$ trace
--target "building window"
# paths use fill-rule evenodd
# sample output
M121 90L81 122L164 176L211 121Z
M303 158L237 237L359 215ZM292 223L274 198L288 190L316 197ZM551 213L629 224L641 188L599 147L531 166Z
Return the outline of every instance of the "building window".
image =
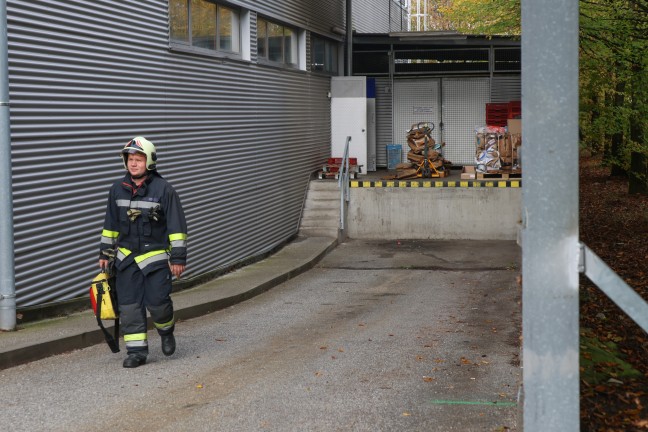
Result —
M297 31L289 27L270 21L258 17L257 22L257 54L259 59L264 59L270 62L288 65L295 67L298 65L298 44Z
M171 43L194 47L205 50L239 54L241 50L240 43L240 18L238 10L205 0L169 0L169 23Z
M323 38L314 34L311 34L311 71L322 72L333 74L338 74L338 67L339 43L328 39Z

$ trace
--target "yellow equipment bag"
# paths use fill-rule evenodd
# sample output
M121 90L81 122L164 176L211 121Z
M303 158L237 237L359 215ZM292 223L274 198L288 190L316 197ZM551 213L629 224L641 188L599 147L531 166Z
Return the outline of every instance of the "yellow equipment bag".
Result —
M114 277L102 270L93 280L90 289L90 301L99 326L103 333L106 341L113 353L119 352L118 340L119 336L119 326L118 307L116 291L114 288ZM102 320L114 320L114 336L110 335L103 324Z
M102 271L93 279L90 291L91 304L94 312L97 317L103 320L114 320L118 318L116 296L113 292L109 282L109 278L107 273Z

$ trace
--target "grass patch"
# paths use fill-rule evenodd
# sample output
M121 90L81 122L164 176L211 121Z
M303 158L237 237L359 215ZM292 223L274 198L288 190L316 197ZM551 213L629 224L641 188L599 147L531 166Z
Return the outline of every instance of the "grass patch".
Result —
M596 385L608 382L612 378L622 381L625 378L629 378L641 376L641 373L632 367L625 359L625 355L621 353L616 343L609 341L601 341L590 331L585 330L581 332L580 339L580 359L581 379L591 385Z

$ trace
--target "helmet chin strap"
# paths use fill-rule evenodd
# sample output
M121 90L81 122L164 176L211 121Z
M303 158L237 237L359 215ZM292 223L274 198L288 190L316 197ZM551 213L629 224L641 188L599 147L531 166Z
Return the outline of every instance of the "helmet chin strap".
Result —
M148 175L148 171L145 172L145 173L135 176L131 175L131 178L135 180L138 180L147 176Z

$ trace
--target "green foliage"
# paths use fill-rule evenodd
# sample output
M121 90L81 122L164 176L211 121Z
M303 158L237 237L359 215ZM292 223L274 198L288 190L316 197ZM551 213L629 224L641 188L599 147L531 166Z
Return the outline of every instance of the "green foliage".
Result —
M580 81L581 107L580 126L582 133L583 145L594 152L603 152L605 164L614 170L629 171L631 151L645 152L648 147L646 139L646 119L648 104L646 87L648 83L646 54L648 27L648 2L644 0L589 0L580 2Z
M496 35L520 35L521 23L521 17L520 0L452 0L448 6L441 8L441 12L451 21L454 28L458 31L467 34L474 34L491 36Z

